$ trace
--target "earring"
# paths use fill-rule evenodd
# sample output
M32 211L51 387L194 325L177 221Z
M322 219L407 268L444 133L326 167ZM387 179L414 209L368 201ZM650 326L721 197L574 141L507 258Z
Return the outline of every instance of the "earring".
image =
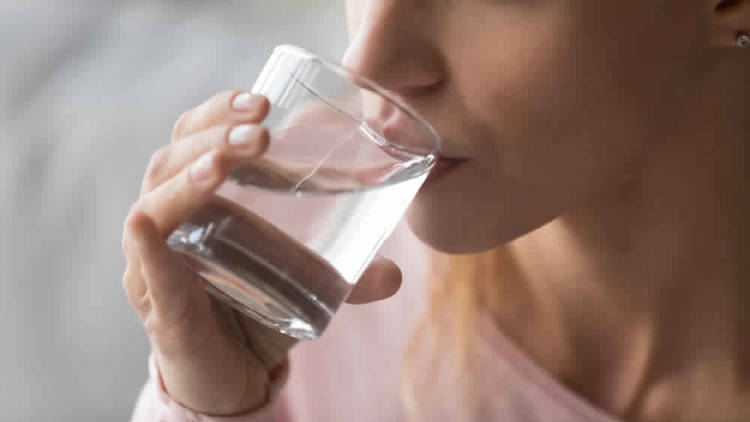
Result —
M737 33L736 42L737 46L741 48L747 47L750 46L750 36L747 32L741 31Z

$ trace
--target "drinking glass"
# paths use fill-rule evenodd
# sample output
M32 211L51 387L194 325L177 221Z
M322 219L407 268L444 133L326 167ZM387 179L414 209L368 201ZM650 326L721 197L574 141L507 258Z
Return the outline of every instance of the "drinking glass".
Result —
M276 47L253 87L252 92L266 96L272 106L264 123L270 132L270 146L265 154L231 173L210 201L169 236L168 247L181 255L198 276L207 291L257 321L295 338L310 339L319 336L405 211L437 160L441 140L430 124L396 97L372 82L331 61L298 47L285 45Z

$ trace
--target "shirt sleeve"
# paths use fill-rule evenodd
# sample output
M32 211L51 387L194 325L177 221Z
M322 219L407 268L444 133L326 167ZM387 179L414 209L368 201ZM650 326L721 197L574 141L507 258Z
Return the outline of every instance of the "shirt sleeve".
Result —
M201 414L186 408L170 398L165 388L153 354L148 358L149 378L139 396L132 418L130 422L280 422L278 415L283 413L279 411L280 402L279 397L280 391L285 384L288 377L289 367L287 360L284 365L279 375L271 381L268 400L263 406L249 413L241 415L221 417Z

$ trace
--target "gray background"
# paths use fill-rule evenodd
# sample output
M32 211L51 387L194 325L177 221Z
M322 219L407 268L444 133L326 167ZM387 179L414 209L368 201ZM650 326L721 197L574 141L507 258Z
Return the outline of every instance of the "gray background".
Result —
M221 89L250 87L274 44L296 43L335 58L342 56L346 43L343 2L303 0L161 1L0 0L0 231L2 238L0 245L0 421L92 421L127 420L146 375L147 340L120 287L124 263L120 247L122 223L131 203L136 199L140 179L152 151L168 142L172 124L179 114Z

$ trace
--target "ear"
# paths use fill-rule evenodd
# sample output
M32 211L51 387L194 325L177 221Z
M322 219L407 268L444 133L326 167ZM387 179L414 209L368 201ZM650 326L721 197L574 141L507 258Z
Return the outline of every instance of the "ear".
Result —
M738 39L741 34L746 34L750 36L750 0L707 0L707 11L709 14L709 23L711 31L711 37L710 41L712 45L726 47L738 47Z

